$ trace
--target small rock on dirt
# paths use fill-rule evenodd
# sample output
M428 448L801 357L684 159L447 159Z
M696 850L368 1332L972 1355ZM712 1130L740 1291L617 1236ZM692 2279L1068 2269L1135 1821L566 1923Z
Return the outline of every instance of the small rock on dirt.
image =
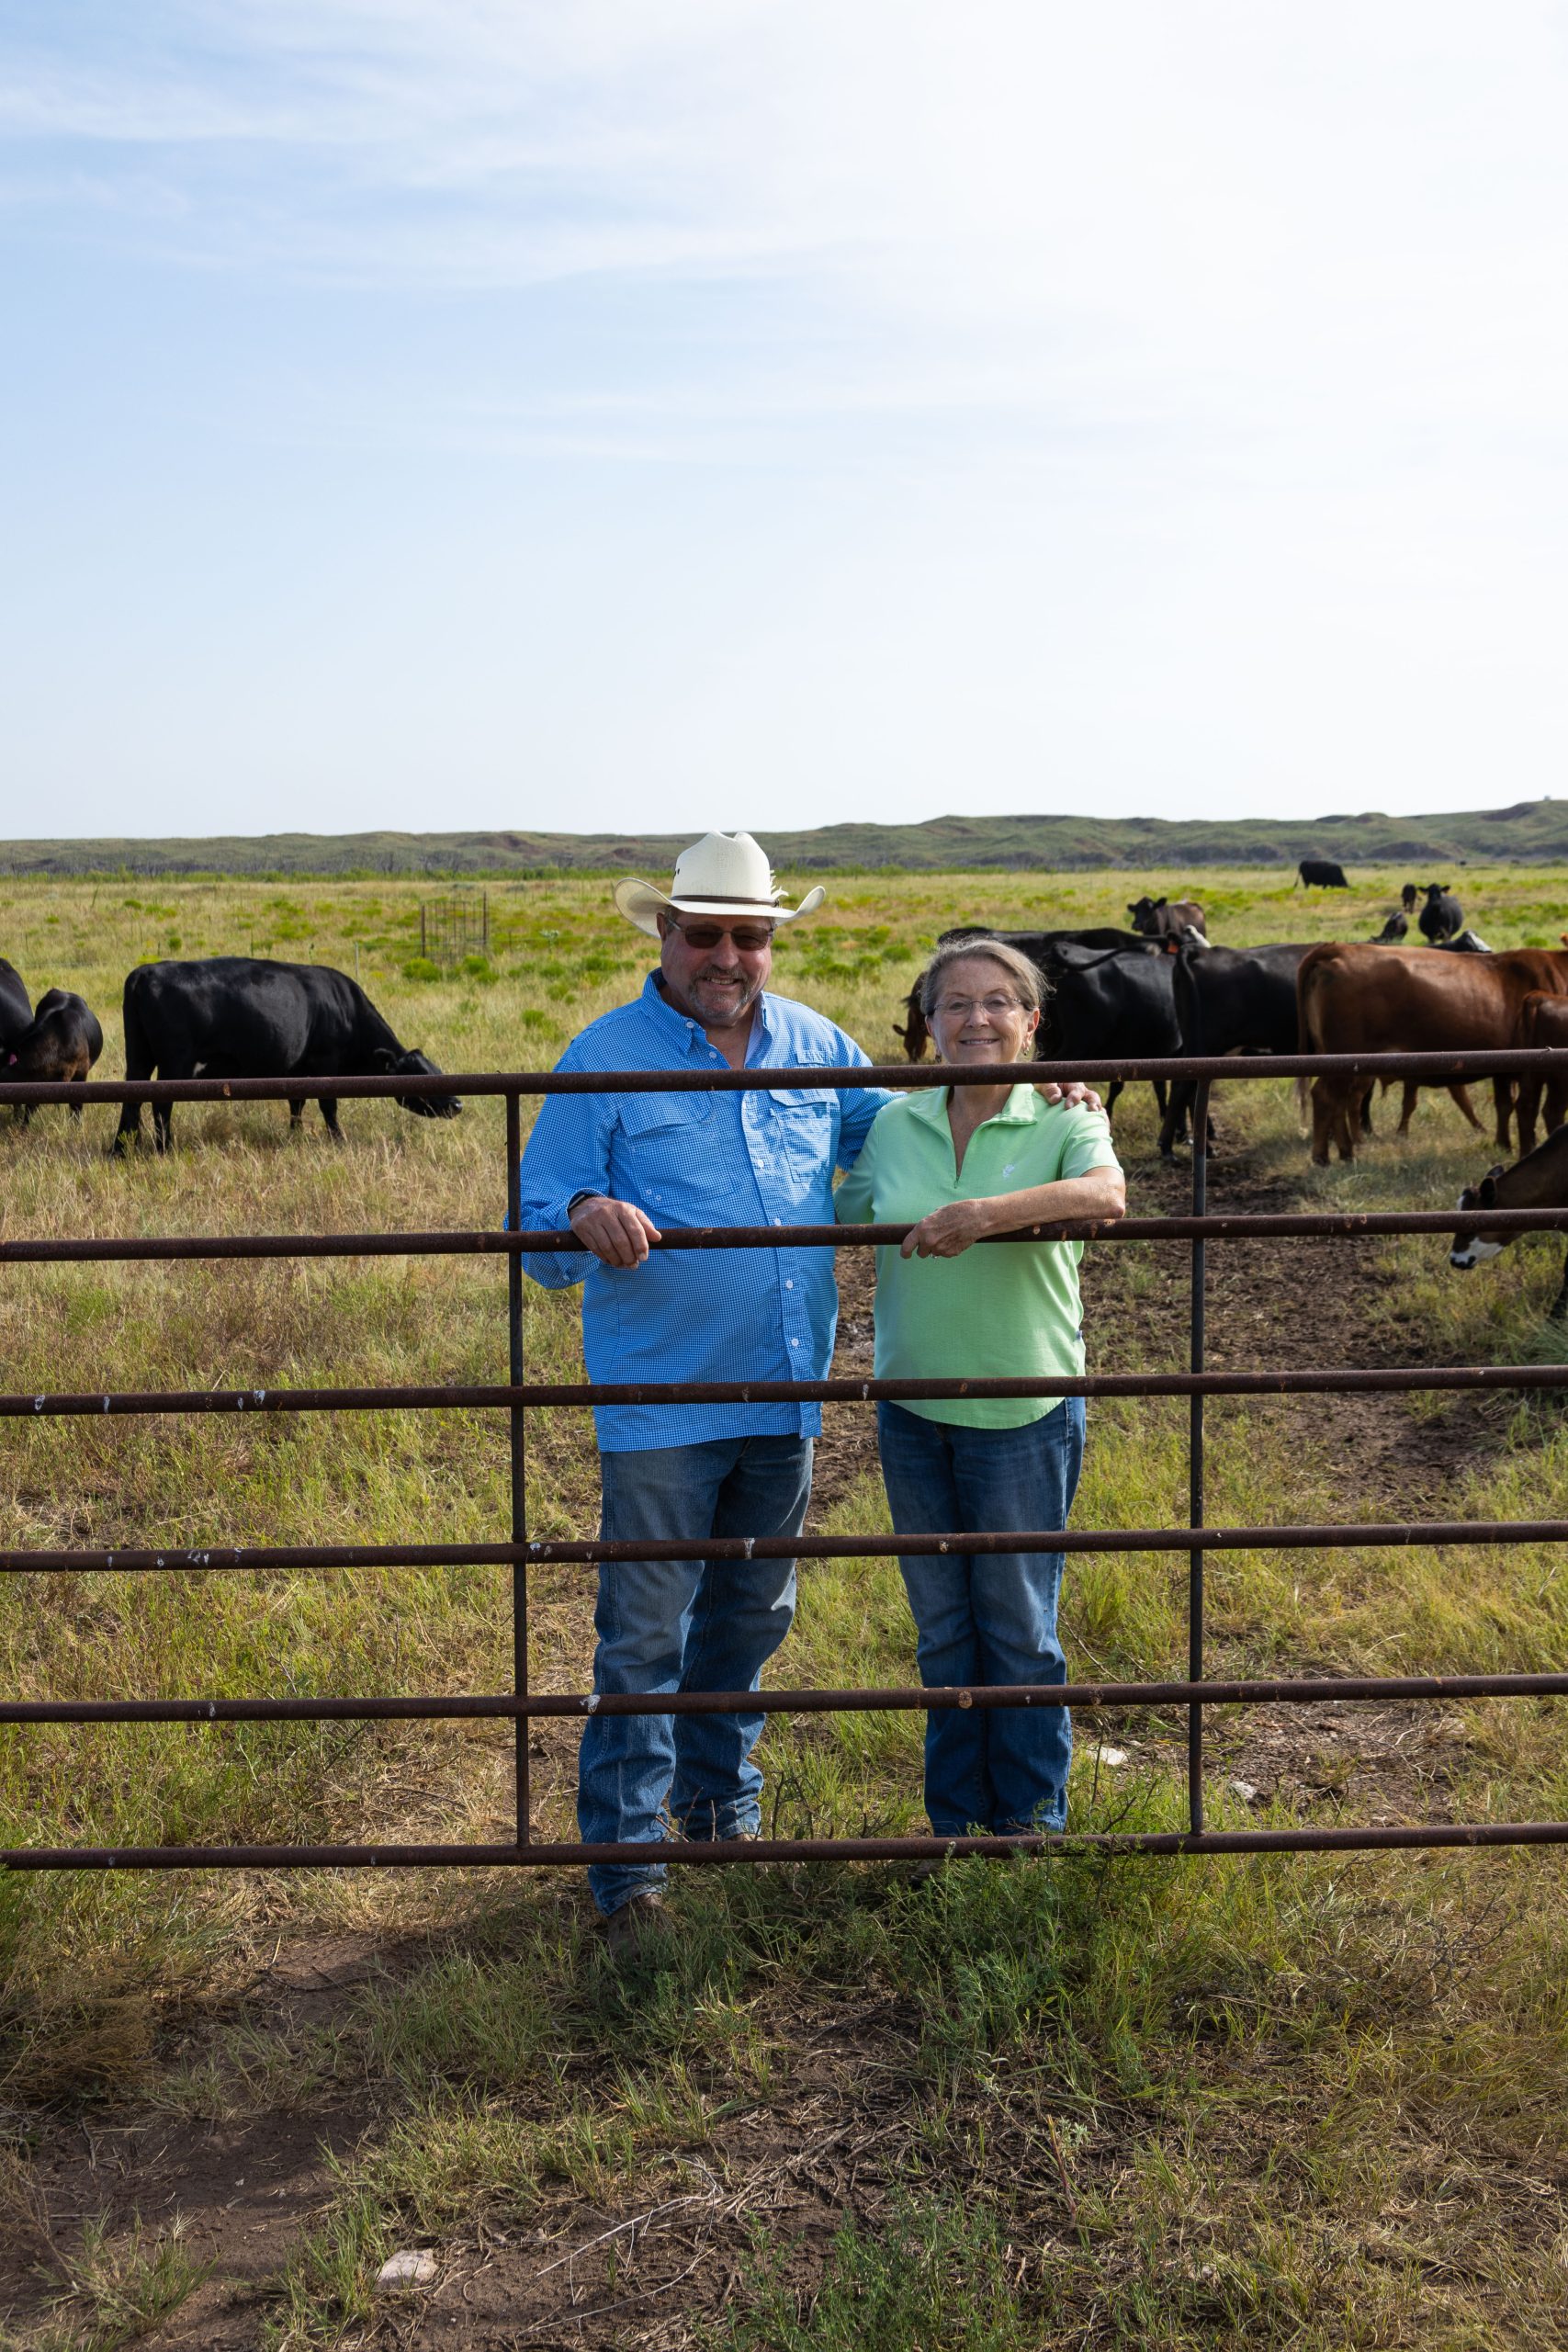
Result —
M376 2280L378 2289L404 2289L426 2286L434 2279L437 2268L436 2256L429 2249L404 2249L394 2253L381 2267Z

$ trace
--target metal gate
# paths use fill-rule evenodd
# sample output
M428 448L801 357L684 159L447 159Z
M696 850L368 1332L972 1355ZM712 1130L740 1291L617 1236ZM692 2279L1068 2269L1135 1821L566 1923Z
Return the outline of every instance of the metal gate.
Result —
M1244 1852L1568 1843L1568 1821L1209 1830L1204 1820L1204 1710L1219 1704L1568 1695L1568 1672L1382 1677L1215 1679L1205 1672L1204 1562L1210 1552L1568 1542L1568 1520L1208 1526L1204 1508L1204 1403L1209 1396L1568 1388L1568 1364L1210 1372L1204 1368L1206 1246L1303 1237L1568 1230L1568 1210L1236 1215L1206 1212L1206 1116L1210 1084L1350 1073L1445 1084L1556 1067L1548 1053L1043 1063L973 1071L939 1066L333 1080L334 1097L499 1095L505 1101L505 1198L512 1230L0 1240L0 1267L60 1262L488 1254L504 1261L510 1376L505 1385L0 1395L0 1419L114 1415L282 1414L464 1408L509 1417L511 1528L492 1543L0 1551L0 1573L134 1571L144 1574L501 1564L512 1569L513 1688L504 1693L382 1697L0 1702L0 1724L60 1724L504 1720L514 1724L515 1834L510 1842L17 1848L0 1854L12 1870L577 1864L648 1861L647 1846L539 1840L531 1832L528 1727L533 1719L604 1713L803 1713L1057 1706L1176 1706L1188 1711L1186 1829L964 1838L815 1838L666 1842L660 1860L697 1865L828 1859L858 1860L1091 1849L1126 1853ZM1190 1368L1186 1373L976 1380L612 1384L529 1382L525 1374L522 1255L580 1248L571 1232L519 1232L521 1101L553 1092L634 1092L987 1083L1043 1079L1195 1080L1191 1215L1025 1227L1018 1238L1161 1242L1190 1253ZM554 1407L617 1403L931 1399L968 1396L1171 1396L1189 1398L1189 1514L1183 1526L1019 1533L652 1541L529 1540L524 1499L527 1414ZM778 1690L628 1696L532 1691L527 1673L529 1567L637 1558L878 1557L933 1551L1184 1552L1188 1564L1188 1675L1182 1679L1012 1687ZM0 1086L0 1103L311 1100L321 1081L299 1079ZM908 1227L768 1227L666 1231L661 1248L867 1247L901 1240Z

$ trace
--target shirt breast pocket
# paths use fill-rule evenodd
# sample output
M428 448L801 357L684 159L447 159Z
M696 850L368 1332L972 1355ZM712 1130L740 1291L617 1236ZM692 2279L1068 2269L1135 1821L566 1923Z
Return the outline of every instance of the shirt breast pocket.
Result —
M837 1142L836 1097L833 1090L771 1090L768 1097L773 1134L795 1188L803 1193L820 1182L825 1190L830 1182Z
M619 1107L619 1123L626 1166L626 1194L652 1209L668 1211L680 1205L683 1194L701 1177L710 1151L714 1105L711 1098L694 1094L687 1096L649 1093L625 1097Z

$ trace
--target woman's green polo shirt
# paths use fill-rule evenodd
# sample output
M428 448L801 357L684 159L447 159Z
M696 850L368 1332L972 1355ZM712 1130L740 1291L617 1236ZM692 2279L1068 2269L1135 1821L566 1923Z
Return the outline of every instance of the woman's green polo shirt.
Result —
M904 1259L896 1246L877 1250L874 1364L878 1377L1022 1377L1035 1373L1080 1374L1084 1368L1078 1268L1081 1242L978 1243L953 1259ZM1045 1102L1032 1085L1014 1087L1002 1111L981 1125L969 1140L960 1174L948 1120L948 1090L934 1088L896 1099L877 1114L861 1155L834 1196L840 1223L910 1223L948 1204L1007 1193L1118 1166L1105 1114ZM983 1428L1012 1428L1043 1417L1059 1399L1017 1399L919 1401L906 1409L933 1420Z

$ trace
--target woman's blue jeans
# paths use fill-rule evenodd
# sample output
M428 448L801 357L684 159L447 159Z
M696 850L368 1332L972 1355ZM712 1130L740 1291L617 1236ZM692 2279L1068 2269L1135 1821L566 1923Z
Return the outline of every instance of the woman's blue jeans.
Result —
M602 1563L595 1615L594 1690L603 1693L752 1690L792 1623L795 1594L795 1561L643 1561ZM700 1839L734 1838L758 1828L762 1775L750 1758L765 1719L749 1714L591 1715L580 1751L578 1815L582 1841L660 1844L670 1833ZM804 1523L811 1483L812 1440L785 1436L751 1436L601 1455L604 1538L660 1540L717 1536L797 1536ZM647 1865L592 1866L588 1880L597 1906L605 1914L662 1883L666 1870L651 1852Z
M1065 1529L1082 1466L1084 1401L1074 1396L1021 1428L985 1429L931 1420L886 1401L878 1406L880 1457L895 1529L899 1533L1035 1531ZM1055 1624L1064 1556L1055 1553L999 1553L987 1555L918 1555L903 1558L903 1574L917 1629L919 1670L924 1686L1061 1683L1066 1672ZM1054 1707L933 1711L927 1718L924 1791L931 1830L939 1836L1060 1829L1065 1824L1071 1734L1068 1710Z

